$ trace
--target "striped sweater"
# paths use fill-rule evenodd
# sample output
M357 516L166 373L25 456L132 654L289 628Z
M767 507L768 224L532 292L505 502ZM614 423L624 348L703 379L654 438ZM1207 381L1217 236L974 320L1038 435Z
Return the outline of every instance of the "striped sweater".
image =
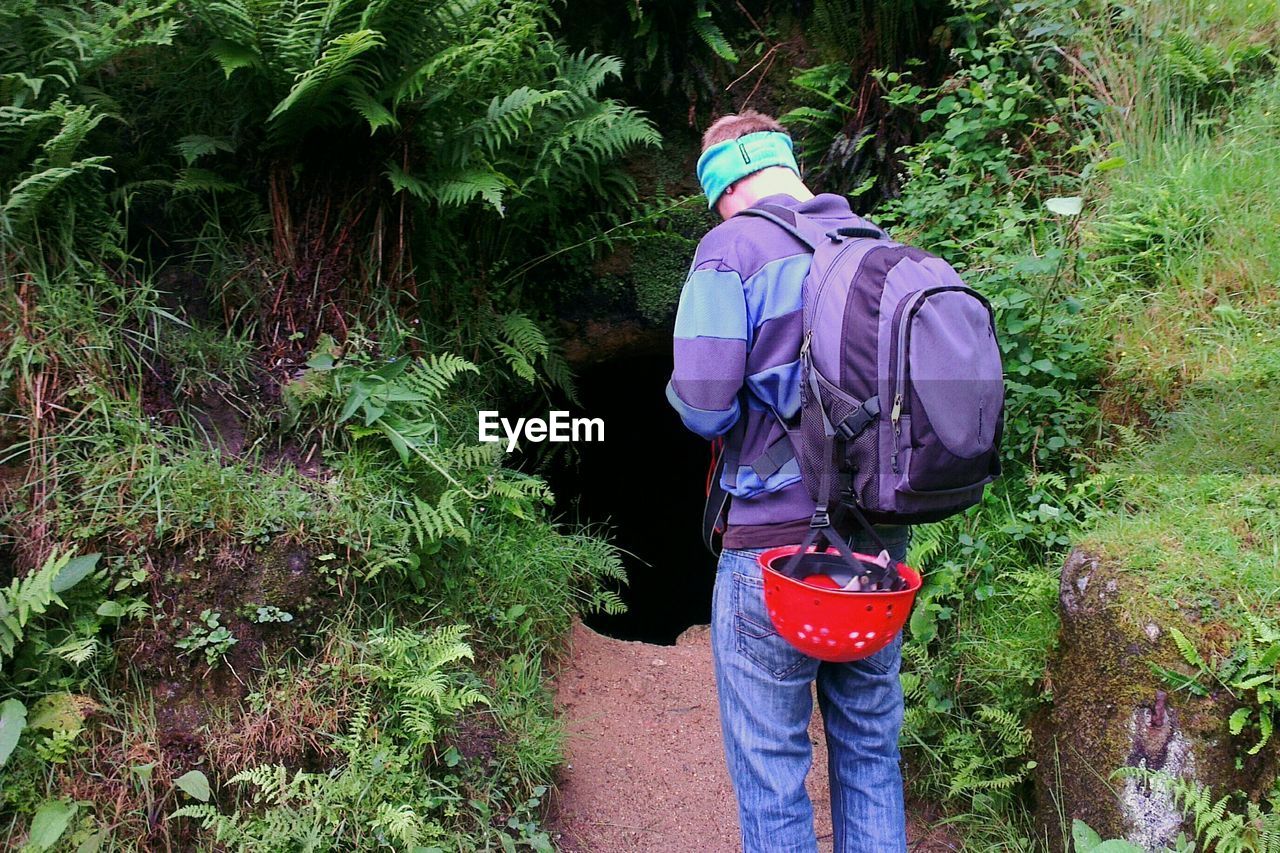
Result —
M674 370L666 396L688 428L708 440L725 434L728 461L721 484L732 497L725 547L758 547L799 543L816 506L802 483L798 462L793 459L763 482L749 464L784 433L777 417L790 420L799 413L799 363L802 284L813 258L805 245L777 225L758 217L735 216L715 227L700 242L680 299L674 330ZM802 203L788 195L773 195L760 202L792 208L834 228L853 214L845 197L823 193Z

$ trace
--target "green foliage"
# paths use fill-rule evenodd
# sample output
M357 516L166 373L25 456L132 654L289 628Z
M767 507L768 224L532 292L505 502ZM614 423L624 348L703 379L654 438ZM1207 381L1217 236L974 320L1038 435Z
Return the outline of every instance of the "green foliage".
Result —
M1213 792L1209 787L1191 780L1141 768L1122 768L1122 775L1138 778L1147 784L1161 786L1168 791L1192 825L1195 840L1205 849L1225 853L1280 853L1280 785L1272 789L1264 803L1255 802L1239 794L1227 794L1215 800ZM1175 849L1194 851L1196 845L1183 842Z
M202 652L206 660L207 665L211 668L218 664L238 641L226 626L221 624L221 613L206 609L201 613L189 632L174 644L186 654Z
M1274 63L1274 55L1270 46L1264 42L1220 44L1198 38L1196 34L1175 30L1164 34L1162 51L1159 58L1162 71L1172 84L1175 92L1196 107L1219 105L1228 98L1239 78L1247 78L1252 72L1266 68L1270 59Z
M1247 703L1233 711L1229 721L1230 734L1238 737L1246 728L1257 729L1258 739L1247 752L1254 756L1269 743L1280 717L1280 631L1245 608L1240 602L1248 629L1232 653L1210 665L1189 638L1176 627L1170 627L1169 633L1183 659L1192 670L1190 674L1179 673L1162 667L1152 667L1173 686L1201 696L1209 695L1215 684L1227 690L1235 699Z
M414 3L343 0L48 4L11 0L0 8L0 272L6 284L0 310L7 481L35 487L4 490L4 536L21 561L72 541L105 556L74 598L62 591L69 567L17 568L0 598L0 692L67 690L113 702L90 734L62 727L30 736L43 705L11 700L0 714L8 784L0 808L11 831L74 846L114 832L113 844L191 848L196 823L154 821L168 798L194 797L213 831L198 842L253 849L522 846L551 849L538 817L561 746L545 682L545 656L580 609L619 609L620 559L604 540L548 522L549 490L542 480L508 468L496 447L476 444L474 412L520 389L572 395L572 379L535 292L608 242L616 206L635 192L618 161L659 137L638 111L602 94L623 72L616 58L568 49L550 32L556 20L547 2ZM325 598L350 600L351 639L331 671L311 657L313 639L282 630L284 602L197 602L198 622L179 627L178 650L215 666L246 634L298 638L289 659L325 696L342 726L308 733L317 755L280 761L241 754L235 773L213 766L175 779L156 761L103 781L104 730L134 726L142 714L103 629L147 611L146 595L175 593L171 557L193 554L202 574L224 570L210 554L297 552L315 554ZM490 620L476 663L458 628L362 628L407 611L447 622ZM461 721L498 732L495 766L461 755L449 739ZM250 689L271 677L272 662L234 673ZM69 808L54 788L98 780ZM144 620L130 628L142 649L162 630ZM222 422L229 422L237 440L218 447ZM210 756L219 745L208 727L200 730ZM235 703L221 694L200 712ZM232 605L247 621L223 624Z
M20 737L27 724L27 711L25 706L20 700L10 698L4 701L0 706L0 768L6 763L17 746Z
M1113 839L1104 841L1095 831L1082 821L1075 818L1072 822L1072 840L1075 853L1143 853L1144 848L1126 841Z
M269 850L366 850L391 846L397 849L448 845L451 837L440 818L457 810L461 796L446 780L439 782L418 771L424 751L435 743L442 724L453 721L464 708L489 701L458 664L472 657L463 626L455 625L427 631L405 628L374 630L356 646L348 646L350 676L356 677L360 696L354 700L353 714L337 744L343 763L330 773L292 771L281 765L261 765L233 775L227 783L246 790L255 808L249 814L238 810L226 814L213 805L190 805L177 810L171 818L195 818L218 842L238 849Z
M247 114L230 126L251 120L265 125L270 146L293 147L317 129L363 130L371 135L398 133L414 143L411 156L401 147L388 152L384 173L393 190L445 208L463 207L479 200L503 216L515 198L523 209L545 203L567 189L587 188L606 196L609 192L602 167L635 145L653 145L658 139L648 122L630 107L595 95L604 83L622 71L617 59L582 53L570 55L544 31L551 19L547 3L492 0L473 4L370 3L360 0L302 3L245 3L228 0L197 4L197 17L214 40L210 51L232 85L259 95L234 106Z
M638 87L655 87L666 96L678 81L681 89L688 91L693 85L693 69L700 69L715 58L731 63L738 62L738 55L722 27L727 17L718 0L696 0L692 3L663 0L643 0L627 6L632 28L631 66Z
M60 595L85 579L95 569L100 555L92 554L73 557L71 551L51 555L40 568L23 577L14 577L8 588L0 589L0 665L10 662L29 632L32 623L52 606L67 607Z

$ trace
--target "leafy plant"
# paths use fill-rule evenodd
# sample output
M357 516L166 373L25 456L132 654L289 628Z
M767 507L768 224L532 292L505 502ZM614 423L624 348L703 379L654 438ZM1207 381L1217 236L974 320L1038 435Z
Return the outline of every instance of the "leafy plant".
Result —
M1123 768L1122 773L1166 788L1192 824L1195 839L1204 849L1224 853L1280 853L1280 786L1274 787L1264 803L1257 803L1240 794L1227 794L1215 800L1212 790L1207 786L1192 780L1142 768ZM1177 850L1194 849L1195 844L1187 845L1184 841Z
M1247 752L1254 756L1269 743L1280 716L1280 631L1246 609L1244 614L1249 630L1232 652L1211 665L1186 635L1176 627L1170 627L1169 633L1183 659L1194 671L1190 674L1184 674L1153 664L1152 668L1173 686L1200 696L1209 696L1215 684L1225 689L1235 698L1246 703L1234 711L1228 721L1231 735L1239 735L1247 728L1257 729L1258 739Z
M293 621L294 615L274 605L250 605L246 608L252 621L259 624L278 623L287 623Z
M261 765L233 775L228 784L249 790L254 811L225 813L212 805L191 805L178 809L171 817L196 819L221 843L258 850L327 849L377 849L390 843L404 848L448 844L450 837L440 818L460 805L460 795L419 771L425 751L435 743L443 723L450 721L463 709L489 700L457 664L472 657L464 626L456 625L425 631L406 628L372 631L362 643L349 672L361 689L354 713L338 743L343 764L329 773L292 771L281 765Z
M1098 833L1081 820L1075 818L1072 822L1072 840L1074 853L1144 853L1144 848L1126 841L1114 839L1104 841Z
M221 613L206 609L200 613L197 621L186 635L174 644L186 654L202 652L209 667L216 666L239 640L221 622Z
M67 607L60 595L82 581L94 571L100 556L96 553L74 557L70 551L51 555L40 568L23 577L14 577L7 588L0 588L0 666L12 659L19 645L29 632L32 623L52 606Z

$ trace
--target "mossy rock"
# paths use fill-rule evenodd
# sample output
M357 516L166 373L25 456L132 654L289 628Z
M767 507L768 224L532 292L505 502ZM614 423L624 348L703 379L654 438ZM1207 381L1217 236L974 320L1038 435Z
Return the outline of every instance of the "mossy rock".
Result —
M1145 579L1104 554L1078 547L1064 563L1060 587L1061 633L1047 673L1053 696L1052 705L1035 719L1037 817L1046 838L1061 839L1060 827L1078 817L1106 837L1125 838L1149 850L1161 850L1183 832L1183 814L1165 787L1124 775L1123 768L1138 768L1165 773L1211 787L1219 795L1239 790L1253 796L1269 787L1276 771L1274 755L1245 756L1249 742L1229 734L1227 720L1239 704L1225 691L1202 697L1175 691L1151 667L1179 668L1183 661L1170 635L1171 627L1212 646L1230 642L1221 623L1205 622L1197 610L1180 608L1176 599L1155 599Z

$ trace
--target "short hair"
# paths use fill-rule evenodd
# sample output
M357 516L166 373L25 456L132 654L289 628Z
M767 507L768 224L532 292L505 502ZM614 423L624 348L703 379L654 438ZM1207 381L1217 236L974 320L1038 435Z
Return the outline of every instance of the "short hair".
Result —
M784 128L774 117L749 109L736 114L725 115L715 120L703 135L702 146L703 151L719 143L740 138L749 134L768 131L786 133Z

